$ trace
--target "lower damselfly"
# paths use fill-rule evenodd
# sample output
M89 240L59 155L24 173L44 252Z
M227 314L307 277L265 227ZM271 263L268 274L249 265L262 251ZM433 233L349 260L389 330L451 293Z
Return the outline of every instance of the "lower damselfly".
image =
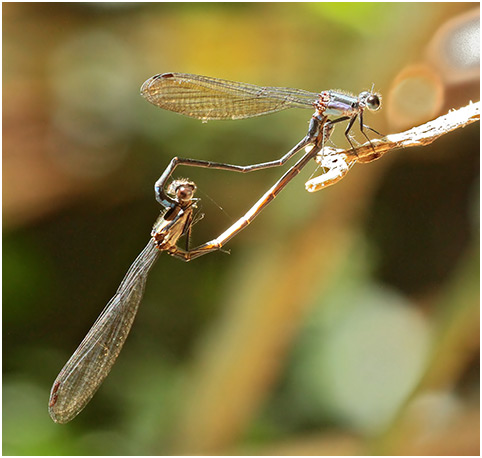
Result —
M133 263L121 283L116 293L106 306L79 346L65 365L55 380L50 394L49 409L50 416L56 423L67 423L80 413L88 403L109 373L117 358L130 331L143 295L148 274L162 251L184 259L189 256L188 246L194 211L197 199L193 198L196 187L194 183L186 179L172 181L168 190L176 205L163 211L153 226L149 242ZM186 236L186 250L178 248L176 244L181 236Z

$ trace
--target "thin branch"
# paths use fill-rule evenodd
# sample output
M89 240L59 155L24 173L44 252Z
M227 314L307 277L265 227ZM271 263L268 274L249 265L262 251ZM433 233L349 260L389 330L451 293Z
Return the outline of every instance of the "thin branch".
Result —
M372 139L372 145L367 142L356 149L356 153L351 149L344 150L326 147L316 160L327 171L322 175L306 182L306 188L310 193L334 184L344 177L355 162L366 163L379 159L385 154L399 148L428 145L443 135L456 129L464 127L480 119L480 109L481 103L480 101L452 111L447 114L436 119L401 133L392 134L380 139Z

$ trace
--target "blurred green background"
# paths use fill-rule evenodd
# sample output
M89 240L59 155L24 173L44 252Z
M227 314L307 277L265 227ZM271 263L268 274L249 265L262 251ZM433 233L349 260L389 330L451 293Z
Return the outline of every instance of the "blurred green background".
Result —
M174 71L195 73L264 85L296 87L312 91L338 88L358 93L373 86L384 96L382 111L367 116L365 123L386 134L404 130L479 99L479 4L457 3L3 3L3 453L9 455L146 455L174 454L339 455L371 454L458 455L479 454L479 123L444 136L428 147L393 152L375 163L356 166L342 182L322 192L308 195L303 186L317 166L308 166L253 224L227 245L232 254L215 253L186 264L163 254L151 273L136 323L115 367L87 408L68 425L53 424L46 411L51 384L116 289L129 266L146 243L159 210L152 186L173 155L244 164L279 158L306 134L310 111L294 110L249 120L204 123L155 108L138 95L142 82L156 73ZM242 214L284 172L279 168L243 175L213 170L177 169L197 183L205 218L194 227L194 245L217 236ZM346 146L341 127L332 138L338 147Z

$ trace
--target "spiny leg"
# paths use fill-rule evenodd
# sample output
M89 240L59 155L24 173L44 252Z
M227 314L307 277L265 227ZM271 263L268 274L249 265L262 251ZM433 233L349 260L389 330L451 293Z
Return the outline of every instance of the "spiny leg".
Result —
M350 138L349 133L357 117L357 115L353 115L355 116L351 117L347 127L344 134L352 149L355 155L358 157L358 155L354 146L351 139Z
M378 132L374 129L368 126L363 124L363 113L360 113L360 121L359 119L360 125L360 130L361 132L368 141L374 153L376 153L375 149L370 139L364 130L365 128L372 131L378 135L383 136L383 135Z

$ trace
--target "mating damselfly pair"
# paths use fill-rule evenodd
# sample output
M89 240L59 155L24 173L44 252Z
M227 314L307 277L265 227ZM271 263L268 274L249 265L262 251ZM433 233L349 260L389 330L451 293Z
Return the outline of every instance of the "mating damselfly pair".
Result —
M73 419L88 403L110 371L118 356L130 330L143 294L148 274L161 252L164 251L183 260L188 261L219 249L249 224L311 160L323 153L323 149L335 125L348 120L345 136L356 156L356 151L349 134L358 117L361 134L370 142L365 129L376 131L363 123L364 110L375 111L381 107L381 96L371 91L362 92L357 96L332 90L315 93L297 89L259 86L203 76L180 73L163 73L149 79L141 86L141 95L153 104L165 109L203 120L241 119L264 115L291 108L305 108L314 109L307 133L296 145L279 159L245 166L203 160L174 157L155 185L155 197L162 207L161 214L154 226L149 242L131 266L114 296L109 302L80 345L58 375L51 390L49 411L53 421L65 423ZM305 153L244 215L216 238L193 249L188 248L196 200L193 196L197 186L186 178L168 182L177 166L182 165L231 171L245 173L283 165L304 148ZM186 246L183 250L176 245L181 236L186 236Z

